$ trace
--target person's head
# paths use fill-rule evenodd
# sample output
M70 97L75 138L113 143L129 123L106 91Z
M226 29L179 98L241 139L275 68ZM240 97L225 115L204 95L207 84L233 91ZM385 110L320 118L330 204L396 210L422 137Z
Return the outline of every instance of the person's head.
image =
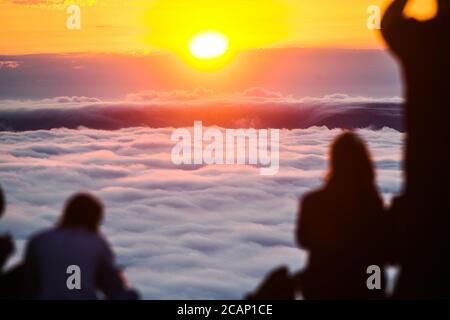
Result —
M98 199L93 196L88 194L81 193L73 196L67 201L62 217L59 223L59 227L64 228L72 228L77 227L86 229L95 232L97 232L103 217L103 205Z
M437 0L438 4L438 14L450 14L450 0Z
M5 209L5 200L3 192L1 186L0 187L0 218L2 217Z
M330 168L329 179L330 183L334 183L339 185L348 187L352 189L357 188L361 188L365 189L374 187L375 183L375 176L373 166L369 152L364 142L359 136L352 132L345 132L337 137L332 144L330 158Z

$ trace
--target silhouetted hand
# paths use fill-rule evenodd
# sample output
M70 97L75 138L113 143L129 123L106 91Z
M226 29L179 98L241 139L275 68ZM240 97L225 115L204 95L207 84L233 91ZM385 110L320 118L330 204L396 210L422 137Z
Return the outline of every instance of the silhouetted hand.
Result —
M260 286L254 293L250 294L245 298L248 300L295 300L295 284L289 273L288 268L283 266L278 268L273 271L265 278Z

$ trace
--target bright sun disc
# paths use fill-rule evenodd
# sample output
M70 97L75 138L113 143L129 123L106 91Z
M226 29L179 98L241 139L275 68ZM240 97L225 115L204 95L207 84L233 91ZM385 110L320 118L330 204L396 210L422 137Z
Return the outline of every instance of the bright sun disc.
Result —
M202 59L209 59L218 57L224 54L228 49L228 39L223 35L219 33L215 32L205 32L198 34L192 38L189 44L189 49L192 55L197 58Z

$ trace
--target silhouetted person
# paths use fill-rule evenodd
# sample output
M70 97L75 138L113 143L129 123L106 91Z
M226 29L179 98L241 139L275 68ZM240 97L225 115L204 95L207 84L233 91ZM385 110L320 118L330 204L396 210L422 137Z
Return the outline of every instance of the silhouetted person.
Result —
M1 235L0 238L0 276L2 276L4 271L4 267L9 257L13 252L14 251L14 247L13 242L11 237L8 233L7 235ZM0 219L2 218L5 209L6 203L5 199L1 186L0 187Z
M11 268L7 271L5 271L5 266L8 260L13 253L15 248L13 239L10 234L0 236L0 300L12 300L20 298L21 281L22 271L22 267L20 264L15 266ZM1 186L0 189L0 219L5 211L6 201Z
M362 299L383 298L385 287L383 267L387 260L386 243L385 239L387 232L383 204L376 187L374 169L367 149L364 143L356 134L348 132L339 136L332 144L330 158L330 170L326 184L323 188L305 196L300 206L296 235L297 240L300 246L309 251L309 264L301 276L300 283L303 296L307 299ZM378 265L381 270L381 290L369 290L366 283L368 278L367 268L372 265Z
M30 241L26 250L23 282L24 286L24 298L33 299L98 299L97 293L99 289L108 299L132 299L137 298L136 293L127 289L114 262L113 254L108 244L98 231L103 215L103 206L97 199L87 194L76 194L67 203L63 215L57 227L34 236ZM68 279L71 275L75 274L73 270L68 270L69 266L76 266L80 272L80 286L73 288L76 283L75 278Z
M14 249L14 245L11 236L8 234L4 235L0 235L0 277L2 276L4 271L4 267L10 255L13 253ZM0 218L2 218L5 209L6 203L4 195L1 186L0 187Z
M396 0L388 7L382 22L382 33L391 50L401 63L405 85L406 102L405 107L407 135L405 166L406 183L405 188L405 212L403 226L406 230L407 239L402 240L408 243L406 254L402 253L402 272L398 283L397 296L405 298L450 297L450 280L446 273L450 266L450 207L449 203L450 161L449 145L450 141L450 100L449 96L450 82L450 0L438 0L438 15L430 20L422 22L404 17L403 12L408 0Z

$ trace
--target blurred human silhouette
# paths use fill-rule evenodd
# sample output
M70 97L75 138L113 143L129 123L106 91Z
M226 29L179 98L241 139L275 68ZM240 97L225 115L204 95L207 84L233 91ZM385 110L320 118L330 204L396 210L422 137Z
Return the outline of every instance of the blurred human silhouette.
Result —
M18 281L17 272L5 271L5 266L9 258L14 252L14 243L12 238L10 234L0 235L0 299L16 298L17 296L19 285ZM0 218L2 217L6 206L6 202L1 186L0 187Z
M4 271L4 267L10 255L13 253L14 249L14 245L12 239L12 237L8 234L4 235L0 235L0 276L2 276ZM6 203L4 195L1 186L0 187L0 220L2 217L5 209Z
M388 217L390 221L391 231L390 241L391 255L390 259L392 263L397 265L401 263L405 259L405 255L407 255L409 246L408 239L408 232L407 223L408 219L407 200L405 195L401 195L394 198L390 207L388 211Z
M450 154L448 146L450 142L450 105L449 101L450 77L450 0L438 0L438 13L433 19L421 22L406 17L402 14L409 0L395 0L388 8L382 20L382 34L390 48L401 64L405 86L405 106L407 137L405 163L405 205L402 224L407 238L408 246L402 254L402 270L395 295L402 298L419 298L450 297L450 280L446 273L450 266L450 207L449 203L450 189L447 185L450 180Z
M88 194L77 194L68 200L62 218L56 227L32 237L26 250L24 267L23 284L24 298L31 299L98 299L97 291L101 291L108 299L135 299L138 295L133 291L128 289L118 269L115 265L113 254L108 244L99 232L99 227L103 217L103 207L99 200ZM72 271L68 270L69 266L76 266L80 271L80 286L74 288L68 285L68 279Z
M339 136L332 144L330 158L330 170L326 185L321 189L306 195L301 203L296 233L296 238L300 246L309 251L309 263L306 269L300 277L300 285L303 296L307 299L374 299L384 297L385 279L383 270L381 276L382 289L369 290L366 283L368 278L367 268L372 265L377 265L382 270L388 259L385 237L387 225L382 201L377 190L374 171L369 153L363 141L355 133L347 132Z

